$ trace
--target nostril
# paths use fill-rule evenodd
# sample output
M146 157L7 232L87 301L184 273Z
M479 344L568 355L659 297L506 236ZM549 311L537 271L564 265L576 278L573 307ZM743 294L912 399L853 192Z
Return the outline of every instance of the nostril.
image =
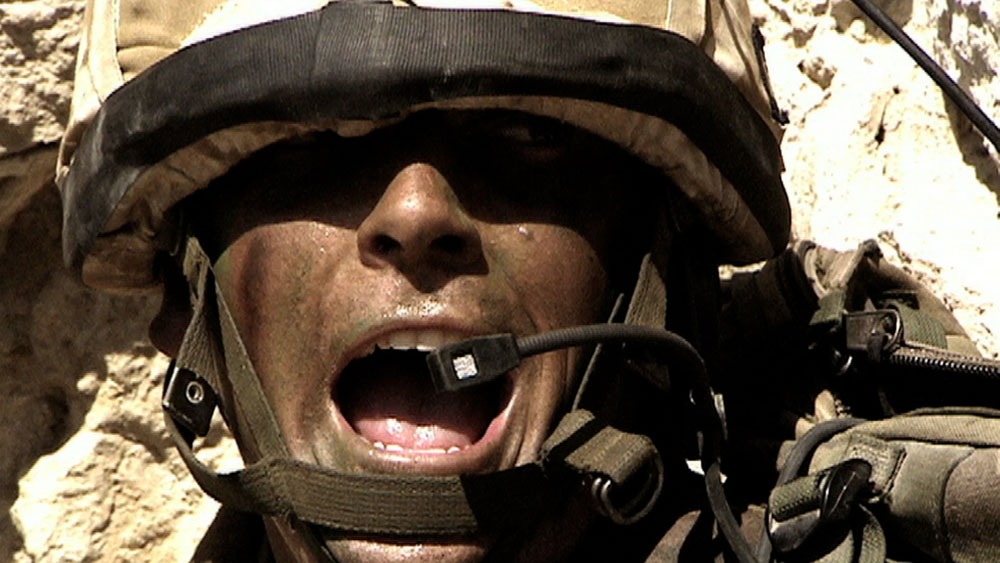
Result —
M444 253L453 255L462 253L467 248L467 241L459 236L451 234L438 237L432 243L431 247Z
M374 237L372 241L372 247L378 254L387 255L396 252L401 248L401 244L393 238L387 235L382 234Z

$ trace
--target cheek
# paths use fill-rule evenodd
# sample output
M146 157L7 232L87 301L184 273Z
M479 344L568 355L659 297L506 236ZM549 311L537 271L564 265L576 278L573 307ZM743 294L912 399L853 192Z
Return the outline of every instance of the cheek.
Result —
M325 353L321 327L324 317L315 315L318 277L324 266L321 256L334 250L338 242L337 237L327 236L325 240L317 240L327 232L294 224L285 224L258 228L246 233L229 247L216 264L217 279L265 392L269 397L283 428L294 438L308 422L301 413L317 415L323 411L316 406L323 402L322 384L329 369L329 354Z
M492 239L499 266L539 331L601 321L608 299L608 280L606 271L596 251L585 238L570 228L548 224L505 225Z

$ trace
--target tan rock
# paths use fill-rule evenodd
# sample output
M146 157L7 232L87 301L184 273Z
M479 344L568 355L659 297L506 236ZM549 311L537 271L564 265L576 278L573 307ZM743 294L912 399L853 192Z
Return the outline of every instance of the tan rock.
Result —
M72 91L72 77L74 73L79 23L83 13L84 0L27 0L3 3L0 7L0 99L5 101L0 107L0 156L20 151L37 144L59 141L67 117Z
M790 120L783 143L786 166L785 181L792 201L796 236L841 249L850 249L866 238L879 238L888 257L929 285L950 305L983 352L996 358L1000 351L997 329L1000 325L1000 247L1000 206L1000 169L996 152L944 98L935 84L894 44L865 24L848 0L832 3L827 12L809 14L782 0L752 0L751 5L768 40L767 55L778 103L789 112ZM1000 67L997 3L935 1L930 3L892 2L888 12L969 91L992 118L1000 118L1000 80L995 73ZM825 68L837 69L831 77Z

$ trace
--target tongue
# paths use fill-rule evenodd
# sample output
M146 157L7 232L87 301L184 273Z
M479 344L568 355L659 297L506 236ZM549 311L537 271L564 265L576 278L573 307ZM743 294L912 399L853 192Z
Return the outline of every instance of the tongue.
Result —
M343 414L354 430L372 442L379 442L388 447L398 446L405 450L418 450L464 448L479 440L497 410L497 394L493 385L449 393L436 393L431 383L424 361L425 353L381 351L367 358L353 362L342 375L339 385L338 401Z

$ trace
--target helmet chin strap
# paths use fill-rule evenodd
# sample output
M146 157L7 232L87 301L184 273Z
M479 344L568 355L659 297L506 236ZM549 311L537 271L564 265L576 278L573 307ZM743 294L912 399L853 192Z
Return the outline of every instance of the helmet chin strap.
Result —
M643 518L657 502L663 489L664 469L660 455L649 436L624 432L601 421L581 406L603 348L627 346L651 354L660 368L637 372L663 393L673 386L687 391L693 404L709 503L721 530L742 562L754 559L722 492L719 460L724 431L704 361L693 345L677 334L666 330L668 281L667 258L679 262L683 299L704 301L711 272L699 267L697 251L671 249L675 233L688 231L686 207L675 202L660 214L650 251L643 257L624 322L576 327L530 336L496 335L479 337L440 348L428 355L428 365L436 386L443 391L479 384L513 369L525 357L570 346L597 345L568 415L564 416L542 447L536 462L488 474L444 476L353 474L293 459L215 279L210 261L196 237L189 235L184 242L183 269L191 287L193 317L165 380L164 404L166 425L186 465L203 490L227 506L241 511L283 517L301 529L325 528L340 536L420 538L482 533L510 533L527 528L582 483L588 485L596 510L617 524L629 524ZM190 448L195 435L206 435L216 403L222 405L225 417L241 440L243 453L256 461L241 470L219 475L200 462ZM708 339L689 305L671 308L687 318L680 323L700 341Z
M662 487L662 462L650 438L621 431L599 421L586 410L577 409L566 415L543 446L539 461L490 474L445 476L350 474L292 458L226 304L216 286L209 259L193 235L185 242L184 271L192 286L193 317L166 379L164 401L167 427L193 477L206 492L232 509L280 517L328 528L343 536L431 537L498 531L524 526L582 482L590 484L599 509L613 520L625 523L641 518L655 502ZM256 460L240 471L217 474L199 461L190 447L196 434L205 434L217 401L222 404L225 417L241 438L244 453ZM609 325L596 325L597 333L591 328L571 329L572 335L540 336L515 340L529 355L560 347L608 340L621 343L621 336L602 333ZM649 329L638 340L659 340L686 362L703 366L697 354L683 339L662 329Z

